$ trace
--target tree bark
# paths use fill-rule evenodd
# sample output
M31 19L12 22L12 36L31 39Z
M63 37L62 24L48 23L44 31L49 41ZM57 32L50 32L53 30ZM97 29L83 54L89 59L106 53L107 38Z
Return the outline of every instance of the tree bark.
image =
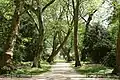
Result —
M117 70L120 74L120 26L119 24L119 29L117 42L117 47L116 60ZM120 23L120 22L119 21L119 23Z
M36 47L37 51L36 51L33 63L32 67L36 67L40 68L41 66L40 67L40 62L41 56L40 56L43 52L44 36L44 27L42 19L42 14L45 10L45 9L51 5L51 4L55 2L55 0L52 0L42 8L41 7L41 2L38 0L36 0L37 5L37 9L36 9L31 5L27 5L26 3L25 8L31 9L30 10L37 16L38 22L38 26L37 23L34 21L36 24L37 29L39 33L38 40L37 39L38 46ZM33 16L32 18L34 19ZM30 14L30 16L31 16L31 15Z
M79 4L79 0L76 0L76 7L77 8L73 7L74 11L74 46L75 60L75 67L80 66L81 66L79 58L78 49L78 39L77 41L78 37L77 35L78 27L78 16ZM73 4L73 6L74 6L74 5Z
M51 53L52 55L55 51L58 45L58 42L57 44L56 39L58 32L55 32L53 39L53 46L52 53ZM50 60L53 61L53 60L54 59Z
M51 55L54 51L55 51L58 45L56 41L57 36L58 32L55 32L53 39L53 47Z
M65 45L65 47L62 47L62 49L65 55L67 56L66 61L69 62L71 61L70 54L70 50L72 49L68 49Z
M51 62L55 56L56 56L63 46L67 40L71 32L70 28L68 31L68 32L63 41L57 49L57 50L54 51L47 60L47 62L51 63Z
M117 40L117 44L116 53L116 65L112 73L116 74L120 74L120 28L119 28Z
M38 44L36 54L34 58L33 65L32 67L36 67L41 68L40 63L40 55L42 54L43 50L43 44L44 40L43 42L44 38L44 28L42 18L42 12L40 7L38 7L37 11L37 15L36 15L38 19L39 25L39 34L37 42Z
M118 24L119 28L118 31L117 40L116 53L116 65L112 73L115 74L119 75L120 77L120 15L118 15L119 19L118 17L119 21L119 26ZM120 11L119 12L120 14Z
M71 48L72 47L67 48L65 44L63 47L62 45L62 52L63 50L62 54L64 58L67 62L70 62L71 61L70 57L70 53L69 55ZM60 31L58 36L60 44L61 44L63 40L63 36L61 32L62 31ZM67 58L66 59L66 57L67 57Z
M7 38L4 49L4 53L2 58L2 62L1 60L0 65L1 63L0 67L3 67L3 70L6 66L7 68L7 69L11 70L13 66L12 62L13 58L13 54L14 46L16 41L16 37L18 34L18 29L20 25L20 15L19 17L20 11L20 0L15 0L15 6L16 6L13 17L11 26L10 31Z

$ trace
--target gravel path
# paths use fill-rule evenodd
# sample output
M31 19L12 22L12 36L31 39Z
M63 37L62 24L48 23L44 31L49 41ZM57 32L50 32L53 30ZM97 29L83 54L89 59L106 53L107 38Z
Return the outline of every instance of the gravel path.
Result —
M56 63L54 66L53 64L50 72L47 72L40 75L33 76L30 78L0 78L0 80L116 80L114 79L97 78L86 78L86 75L82 75L78 74L75 70L71 68L69 63Z

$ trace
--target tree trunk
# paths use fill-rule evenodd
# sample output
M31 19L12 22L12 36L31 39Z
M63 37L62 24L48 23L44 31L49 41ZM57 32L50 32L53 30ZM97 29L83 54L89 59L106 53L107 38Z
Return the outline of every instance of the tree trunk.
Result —
M116 74L120 74L120 27L119 30L117 40L117 46L116 50L117 48L116 53L116 65L112 73Z
M120 8L118 7L118 3L119 2L115 1L117 4L115 5L115 9L117 13L115 13L118 18L117 17L118 21L118 30L117 39L116 52L116 66L114 68L113 72L111 73L116 74L120 76ZM116 18L116 17L115 16L115 18ZM117 21L117 20L116 19L116 21Z
M55 51L58 45L58 42L57 44L56 39L58 32L55 32L53 39L53 46L52 53L51 53L52 55ZM54 59L51 59L51 63L53 60Z
M39 34L37 42L38 46L37 44L37 49L36 54L34 58L33 65L32 67L36 67L41 68L40 63L41 56L40 56L43 52L43 46L44 40L43 42L44 38L44 28L42 18L42 13L40 8L38 6L37 12L37 16L39 24Z
M67 57L67 62L73 61L72 60L70 56L70 53L71 49L70 47L67 51L67 55L66 53Z
M58 35L59 43L61 44L63 40L63 36L61 31L59 31ZM60 51L60 55L61 53L60 57L62 55L65 60L66 60L66 50L65 52L63 47L64 47L63 45L61 49L63 50Z
M36 48L36 50L34 54L35 54L32 67L34 67L41 68L40 63L40 52L39 45L37 45ZM39 44L38 42L37 44Z
M15 0L15 6L16 6L12 21L12 25L11 26L10 31L7 38L4 49L4 53L2 59L2 61L0 63L0 68L1 66L4 70L8 70L9 68L9 70L13 69L12 58L13 60L13 54L14 46L16 41L16 37L18 34L18 29L20 25L20 15L19 17L20 11L19 13L20 9L20 1L19 0Z
M65 44L63 47L62 45L62 50L63 54L62 52L64 58L67 62L71 61L70 58L70 54L69 56L70 49L67 48ZM60 30L59 34L58 38L59 36L59 40L60 44L61 44L63 40L63 36L61 31ZM66 57L67 57L67 58L66 59Z
M71 32L71 30L69 29L67 34L63 41L57 49L57 50L54 51L47 60L47 62L51 63L51 62L55 56L56 56L63 46L67 40Z
M72 46L73 42L72 43L73 38L71 34L71 40L69 48L68 46L67 55L67 62L73 61L72 60L72 59L70 55L70 51L71 51L73 44Z
M55 3L55 0L52 0L42 8L41 9L41 5L42 5L40 0L36 0L37 5L37 9L36 9L32 6L31 8L31 6L26 4L28 8L32 10L33 12L33 14L34 12L37 17L39 25L38 26L36 25L39 33L38 42L38 44L37 49L38 49L36 54L35 55L33 63L33 66L31 67L41 67L40 64L40 62L41 56L40 56L43 52L44 36L44 28L42 18L42 14L45 10L46 8L50 6L54 1ZM35 21L35 23L36 23L36 22Z
M54 51L55 51L58 45L56 41L56 39L58 32L55 32L53 39L53 47L51 55Z
M78 27L78 16L79 4L79 0L76 0L76 8L74 8L74 46L75 60L75 67L80 66L81 66L79 58L78 49L78 39L77 41L78 37L77 35Z
M119 21L119 27L117 39L117 44L116 48L117 46L116 51L116 65L112 73L115 74L119 75L120 77L120 19ZM120 18L120 16L118 17Z
M62 53L68 57L66 58L65 56L66 61L69 62L71 61L70 54L70 50L72 49L68 49L68 48L63 46L62 49L64 53Z

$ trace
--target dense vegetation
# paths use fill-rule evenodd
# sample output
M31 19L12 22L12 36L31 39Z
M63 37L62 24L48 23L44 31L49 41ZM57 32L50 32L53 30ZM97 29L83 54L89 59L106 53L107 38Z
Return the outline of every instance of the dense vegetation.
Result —
M43 69L42 65L44 61L48 66L48 63L53 63L56 56L61 57L63 57L67 62L74 61L75 61L75 67L81 66L81 62L79 61L88 61L95 64L102 64L102 65L114 68L113 73L118 74L116 73L120 73L120 18L120 4L119 0L84 0L11 0L0 0L0 55L0 74L7 73L5 72L10 71L17 70L19 72L20 69L15 68L21 65L25 62L30 62L29 67L29 68L33 68L35 67L39 69ZM47 67L47 71L49 67ZM23 69L24 71L24 66Z

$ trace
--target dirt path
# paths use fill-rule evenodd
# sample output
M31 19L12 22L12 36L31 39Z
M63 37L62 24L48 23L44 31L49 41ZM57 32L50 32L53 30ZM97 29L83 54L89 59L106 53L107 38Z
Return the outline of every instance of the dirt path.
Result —
M57 63L54 65L52 65L51 72L47 72L40 75L33 76L32 78L2 78L4 79L0 78L0 80L116 80L114 79L107 79L103 78L105 79L101 78L86 78L86 76L85 75L81 75L76 72L75 71L75 70L71 68L69 63Z

